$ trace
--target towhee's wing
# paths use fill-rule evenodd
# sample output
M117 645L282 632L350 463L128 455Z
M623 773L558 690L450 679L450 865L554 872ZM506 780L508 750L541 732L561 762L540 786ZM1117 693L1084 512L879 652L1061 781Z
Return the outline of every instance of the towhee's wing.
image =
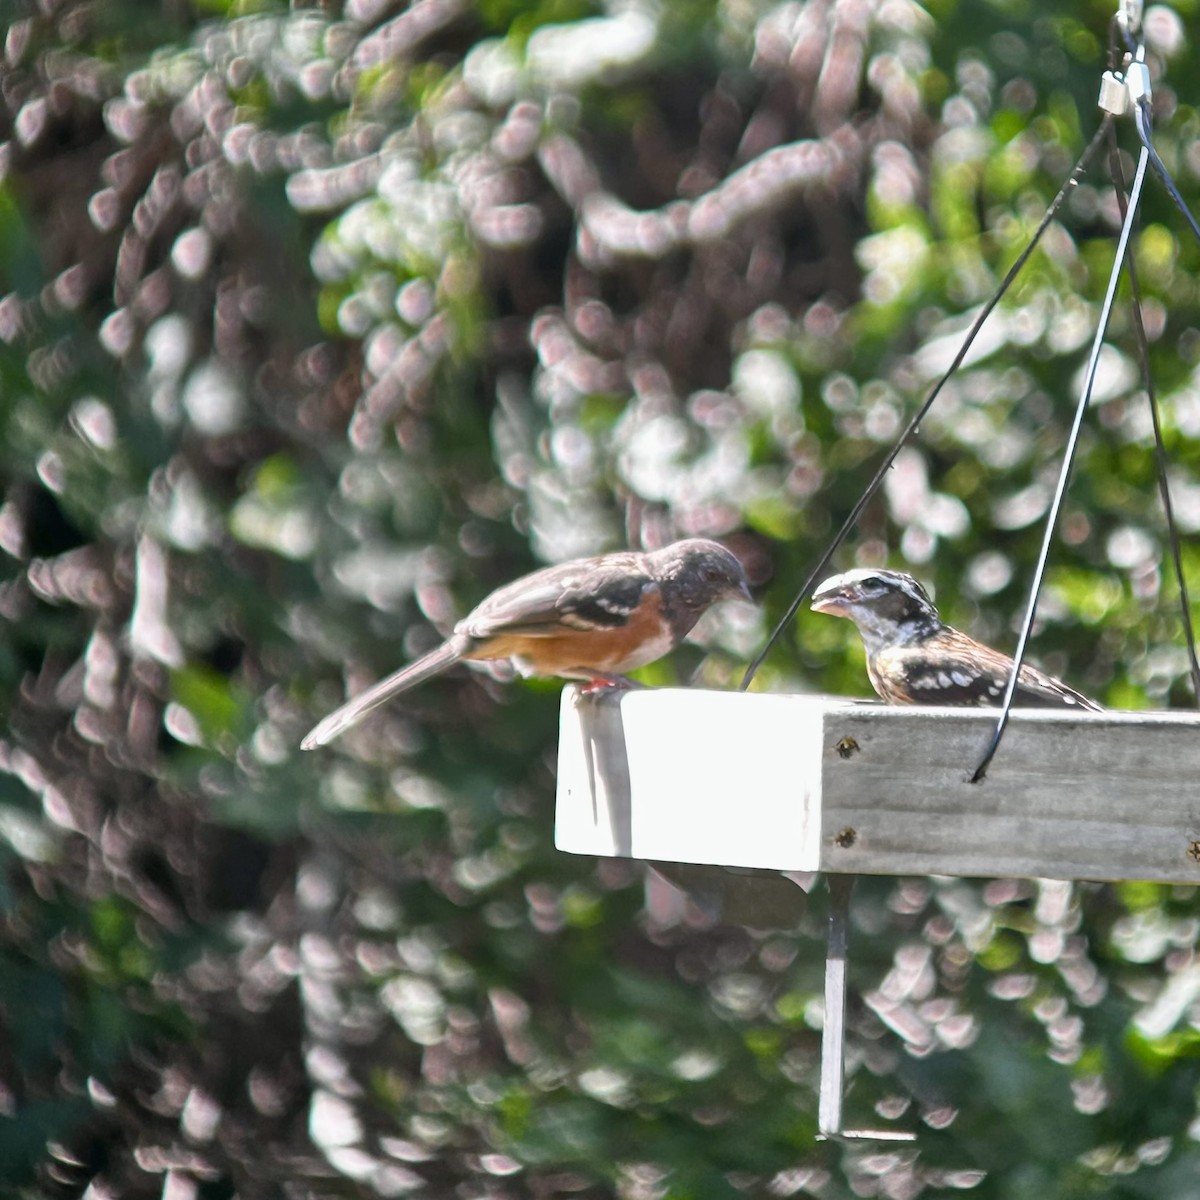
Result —
M530 636L548 636L568 630L617 630L626 625L648 593L659 585L648 573L644 554L629 552L547 567L494 592L456 626L456 631L478 642L502 635L518 633Z

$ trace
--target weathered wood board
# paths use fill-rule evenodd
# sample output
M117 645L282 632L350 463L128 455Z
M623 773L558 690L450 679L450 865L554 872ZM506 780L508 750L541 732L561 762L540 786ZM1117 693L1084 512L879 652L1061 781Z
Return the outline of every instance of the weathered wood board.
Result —
M794 871L1151 880L1200 883L1200 714L1180 712L1101 713L1017 710L983 782L968 782L995 729L996 711L953 708L899 708L824 696L661 689L586 694L567 687L562 700L555 844L567 852Z

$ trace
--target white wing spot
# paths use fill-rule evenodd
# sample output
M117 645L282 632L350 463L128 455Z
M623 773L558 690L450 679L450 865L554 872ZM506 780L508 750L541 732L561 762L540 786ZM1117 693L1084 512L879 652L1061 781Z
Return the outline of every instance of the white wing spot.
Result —
M631 611L628 605L616 599L603 596L598 596L595 601L599 607L610 613L626 615Z
M977 677L963 670L955 670L951 673L951 677L955 685L964 688L970 687Z

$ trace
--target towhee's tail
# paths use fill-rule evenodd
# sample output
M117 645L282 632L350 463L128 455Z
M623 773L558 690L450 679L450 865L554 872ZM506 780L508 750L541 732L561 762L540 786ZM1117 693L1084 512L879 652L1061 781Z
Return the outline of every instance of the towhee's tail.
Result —
M467 647L467 639L457 635L422 657L400 669L355 697L320 721L305 737L301 743L301 749L308 750L327 744L357 722L366 714L396 695L449 668L461 659Z

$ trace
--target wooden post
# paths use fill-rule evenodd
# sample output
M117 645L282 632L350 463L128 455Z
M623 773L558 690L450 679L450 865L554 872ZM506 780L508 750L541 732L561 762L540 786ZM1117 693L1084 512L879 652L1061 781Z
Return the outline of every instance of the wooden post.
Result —
M830 905L826 957L821 1068L818 1105L818 1133L824 1137L836 1137L843 1132L842 1117L845 1062L845 1013L846 1009L850 900L853 888L854 876L829 875Z

